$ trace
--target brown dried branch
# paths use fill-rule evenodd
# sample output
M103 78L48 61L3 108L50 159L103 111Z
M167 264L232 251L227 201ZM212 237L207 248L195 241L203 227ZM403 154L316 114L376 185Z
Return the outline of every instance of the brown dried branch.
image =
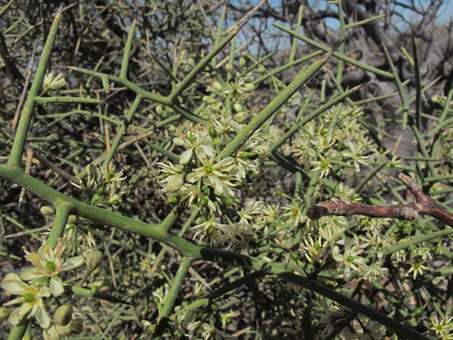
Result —
M453 215L444 209L437 205L433 199L427 195L425 195L412 179L400 172L399 178L403 181L407 188L415 197L416 203L402 205L388 206L374 206L357 203L348 204L341 201L324 201L309 208L306 215L311 219L318 219L324 216L332 215L337 216L361 215L378 218L395 218L414 221L420 215L429 215L446 224L453 227Z

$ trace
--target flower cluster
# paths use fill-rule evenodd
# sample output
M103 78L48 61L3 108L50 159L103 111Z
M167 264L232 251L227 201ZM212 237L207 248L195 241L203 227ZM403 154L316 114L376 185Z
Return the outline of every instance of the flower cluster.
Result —
M360 170L360 166L367 164L370 154L374 153L375 149L368 139L365 131L359 122L359 119L363 112L359 109L352 109L342 105L338 105L333 108L323 117L322 122L313 120L306 124L300 130L295 136L292 142L289 146L289 150L299 161L303 166L306 171L319 171L321 177L325 177L334 172L343 171L348 168L353 169L358 173Z
M29 319L34 317L40 326L44 331L45 338L58 338L49 336L55 331L60 334L65 334L65 329L57 327L60 326L67 326L67 323L51 327L51 320L49 315L45 306L44 300L50 296L59 297L64 293L63 282L61 276L63 272L80 267L84 261L82 256L67 257L67 249L64 242L60 240L53 250L47 243L43 243L37 252L30 252L25 249L26 258L31 262L32 266L21 271L20 275L13 273L8 273L1 283L1 286L7 293L19 296L5 304L7 306L18 304L21 305L13 310L8 319L11 324L15 325L25 318ZM60 310L56 315L64 314Z
M110 207L114 208L118 207L125 189L121 183L125 178L122 171L118 172L114 170L109 170L105 167L96 167L91 164L86 167L86 172L84 177L74 179L71 184L84 192L88 199L91 200L91 204L103 207Z

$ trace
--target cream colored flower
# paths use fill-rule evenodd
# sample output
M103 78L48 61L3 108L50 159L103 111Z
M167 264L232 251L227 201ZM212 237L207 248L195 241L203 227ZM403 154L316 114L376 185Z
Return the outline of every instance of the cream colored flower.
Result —
M210 145L211 139L207 131L203 130L198 130L193 133L191 131L187 137L182 136L174 138L173 140L176 145L184 146L187 150L182 153L180 157L180 164L187 164L191 159L194 151L198 158L207 156L211 158L214 154L214 148Z
M60 272L78 268L83 262L83 257L79 256L73 257L66 260L63 259L64 249L63 243L59 241L54 250L46 243L41 246L38 253L36 252L27 252L26 258L33 264L33 266L22 271L20 275L23 280L30 281L46 277L50 278L50 282L49 284L51 292L54 296L60 296L64 291L62 280L59 276Z
M205 157L201 157L200 160L203 166L195 169L187 176L187 180L192 183L194 183L201 179L203 180L203 184L209 185L213 187L216 194L231 196L235 196L231 188L234 186L230 181L231 176L235 174L235 169L234 158L230 157L225 158L215 164L215 157L211 157L209 160Z
M23 304L14 310L9 316L8 321L13 325L18 324L26 315L28 319L34 316L40 326L45 329L50 326L50 318L46 310L42 299L51 295L50 289L45 286L38 287L37 285L29 284L22 281L18 274L10 273L4 278L0 286L10 294L15 295L19 295L19 297L12 300L5 304L7 306L20 303Z

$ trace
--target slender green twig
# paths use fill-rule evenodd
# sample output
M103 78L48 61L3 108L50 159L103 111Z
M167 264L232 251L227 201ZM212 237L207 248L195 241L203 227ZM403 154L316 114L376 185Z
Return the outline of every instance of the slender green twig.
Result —
M52 249L56 248L57 241L63 234L69 215L73 208L72 204L65 201L62 201L56 205L56 212L55 219L53 222L51 231L48 238L47 242Z
M36 98L41 88L49 61L55 39L57 33L62 11L62 7L60 7L54 19L41 56L36 73L23 110L21 116L8 161L8 165L12 167L18 167L20 166L25 143L28 133L34 108L36 104Z

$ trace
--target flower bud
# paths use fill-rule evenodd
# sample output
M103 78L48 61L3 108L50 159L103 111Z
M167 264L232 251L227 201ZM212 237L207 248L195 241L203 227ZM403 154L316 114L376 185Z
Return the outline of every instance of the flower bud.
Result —
M253 91L255 89L255 85L252 83L246 83L244 84L245 88L249 91Z
M241 57L239 61L239 66L242 68L246 66L246 59L243 57Z
M233 66L231 64L227 64L225 67L225 69L228 71L226 72L232 73L233 71Z
M92 249L89 253L87 257L86 264L88 269L91 271L97 268L99 265L101 261L102 257L102 252L96 249Z
M233 197L229 196L230 197L226 197L224 200L224 202L227 206L231 206L235 204L235 201Z
M200 206L202 207L206 207L208 204L208 199L205 197L204 197L200 199L199 202Z
M214 81L212 85L216 90L221 90L222 88L222 84L221 86L220 82L216 81Z
M215 138L217 137L217 133L216 129L212 126L209 126L208 131L209 135L211 138Z
M158 105L155 109L156 113L159 115L161 115L163 113L163 109L162 105Z
M67 324L68 325L62 326L56 325L56 329L59 334L64 336L68 336L71 332L71 323Z
M241 104L237 103L236 102L233 106L234 110L237 112L238 112L242 111L242 107Z
M57 326L65 326L69 324L72 319L72 314L73 310L71 304L66 304L57 308L57 309L54 314L54 321Z
M40 209L41 214L46 215L44 216L53 215L55 214L55 209L53 207L49 206L42 206Z
M168 181L167 184L166 188L168 192L172 192L173 193L178 192L181 187L183 186L184 182L183 176L173 175L171 180Z
M234 115L234 119L237 123L242 124L247 122L250 117L250 115L243 111L241 111Z

